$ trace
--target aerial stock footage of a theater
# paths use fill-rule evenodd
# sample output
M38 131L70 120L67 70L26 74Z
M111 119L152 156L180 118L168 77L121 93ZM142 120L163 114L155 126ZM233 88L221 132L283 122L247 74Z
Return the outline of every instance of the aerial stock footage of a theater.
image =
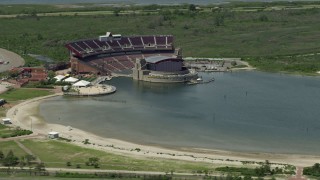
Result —
M71 71L74 73L94 73L98 75L102 75L123 74L121 75L133 74L133 79L152 82L174 83L181 82L189 82L198 78L196 71L191 72L184 66L183 62L181 49L174 47L174 37L171 35L125 36L118 34L114 35L110 32L105 33L107 34L95 39L78 40L71 42L66 45L70 52Z
M75 0L0 0L0 179L93 179L194 180L314 180L320 179L320 110L320 1L288 0L281 1L267 0Z

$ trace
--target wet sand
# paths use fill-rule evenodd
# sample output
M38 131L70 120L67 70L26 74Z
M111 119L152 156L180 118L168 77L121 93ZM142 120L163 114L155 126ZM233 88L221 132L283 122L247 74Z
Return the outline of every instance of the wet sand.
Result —
M59 132L61 137L71 139L71 143L81 146L101 150L118 154L143 157L162 158L174 159L201 162L208 162L217 164L232 165L241 165L243 161L263 161L268 160L274 163L279 163L290 164L298 166L310 166L320 161L320 156L291 154L257 153L247 153L226 151L207 149L187 148L173 149L169 149L161 147L141 145L115 139L101 137L91 133L78 129L57 124L49 124L44 121L43 117L39 116L39 104L47 99L51 97L62 95L60 92L56 94L37 98L25 101L9 109L7 113L7 117L11 118L14 126L18 126L25 129L33 129L34 134L38 134L43 136L47 136L48 132L53 131ZM83 140L88 139L91 144L84 145ZM139 152L134 149L140 148Z

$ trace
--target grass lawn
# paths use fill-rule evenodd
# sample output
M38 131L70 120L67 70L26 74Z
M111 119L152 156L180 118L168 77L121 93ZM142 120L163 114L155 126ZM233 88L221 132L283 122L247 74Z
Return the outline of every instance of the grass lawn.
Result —
M51 92L46 90L28 89L21 88L19 89L14 89L10 91L8 91L2 94L0 94L0 99L4 99L9 102L12 101L16 101L29 99L37 97L49 95L54 93Z
M80 164L81 168L93 168L84 164L91 157L98 157L100 160L100 168L103 169L130 170L157 171L164 172L169 172L172 170L175 172L193 172L199 170L206 170L211 171L215 169L215 165L208 163L198 163L185 161L173 160L160 159L142 158L135 158L127 156L113 154L102 151L85 148L59 141L51 140L24 140L20 142L28 148L46 164L46 167L63 167L67 169L66 162L70 161L72 165L70 168L75 168L76 164Z
M3 142L0 142L0 152L1 150L4 154L5 155L11 150L13 151L14 155L15 155L20 158L21 156L28 155L13 141L7 141Z

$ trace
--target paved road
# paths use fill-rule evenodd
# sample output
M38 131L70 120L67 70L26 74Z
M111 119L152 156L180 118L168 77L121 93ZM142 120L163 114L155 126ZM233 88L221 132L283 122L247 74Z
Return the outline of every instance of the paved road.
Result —
M45 170L51 173L60 172L64 172L83 173L91 174L96 173L111 173L128 174L147 175L171 175L171 172L150 171L139 171L121 170L115 170L97 169L81 169L63 168L50 168L46 167ZM187 173L183 173L173 172L173 175L186 176L197 177L201 177L206 175L204 174ZM20 167L12 167L10 168L16 169L20 169ZM212 175L218 176L222 174L209 174ZM0 166L0 168L8 168L6 167Z
M289 178L288 180L307 180L307 178L304 178L303 175L303 168L301 167L297 167L296 171L296 175Z

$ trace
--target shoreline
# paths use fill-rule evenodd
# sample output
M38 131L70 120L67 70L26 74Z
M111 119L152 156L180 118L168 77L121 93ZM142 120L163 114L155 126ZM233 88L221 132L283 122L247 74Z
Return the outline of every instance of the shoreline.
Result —
M181 160L197 162L202 162L226 165L242 165L242 161L264 162L266 159L273 163L288 164L299 166L310 166L320 161L320 156L314 155L287 154L269 153L260 153L227 151L211 149L191 148L170 149L162 147L143 145L137 144L116 139L101 137L89 132L74 128L70 131L70 127L58 124L49 124L39 116L38 109L41 102L49 98L62 95L62 93L56 93L56 94L27 100L14 106L7 111L7 117L12 119L13 126L25 129L32 129L33 134L39 135L43 137L47 136L48 132L53 131L58 131L60 136L71 140L71 143L84 147L105 151L111 153L136 157L149 158L160 158ZM84 144L85 139L88 139L91 144Z

